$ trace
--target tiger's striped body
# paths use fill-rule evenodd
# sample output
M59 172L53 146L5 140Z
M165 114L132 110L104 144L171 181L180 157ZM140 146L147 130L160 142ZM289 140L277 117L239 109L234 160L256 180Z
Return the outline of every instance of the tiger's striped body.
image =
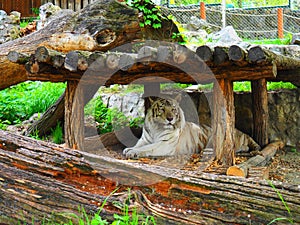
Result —
M191 122L186 122L183 111L179 105L177 99L164 99L160 98L157 100L152 102L151 106L148 111L145 120L142 136L134 147L125 148L123 152L128 158L134 158L154 156L172 156L176 155L200 153L208 144L211 145L211 127L204 125L197 125ZM235 133L243 136L242 143L238 143L238 148L245 148L244 145L254 145L255 149L259 147L249 136L239 131Z

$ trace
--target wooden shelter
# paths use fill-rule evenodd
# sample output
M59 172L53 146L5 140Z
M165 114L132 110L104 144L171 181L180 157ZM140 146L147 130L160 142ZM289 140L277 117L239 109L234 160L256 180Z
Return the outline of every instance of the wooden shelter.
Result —
M250 220L259 223L264 223L274 217L280 217L284 208L280 199L274 199L274 191L264 180L257 183L258 187L253 189L253 181L205 174L200 171L195 173L181 170L128 163L101 156L95 157L83 152L68 149L83 149L85 142L83 132L83 107L101 85L120 84L128 84L135 81L145 83L145 91L159 90L158 83L169 81L184 83L201 83L214 82L213 129L215 155L218 163L227 167L234 165L234 132L235 116L233 100L233 81L248 80L252 82L254 122L254 137L262 147L268 144L267 128L268 116L266 80L289 81L299 85L300 71L300 59L292 56L300 52L300 46L255 46L243 44L226 46L199 46L196 51L192 51L183 46L169 43L168 37L178 29L170 21L164 20L164 32L150 28L140 29L137 12L121 3L112 0L107 2L96 1L81 12L67 15L57 19L41 30L25 37L0 46L0 70L6 72L0 74L0 89L29 80L35 80L67 83L64 99L65 107L65 133L67 148L29 139L1 131L0 138L0 160L1 175L0 180L0 193L5 202L14 202L11 206L0 203L0 211L7 212L20 209L27 214L34 205L33 213L39 218L52 207L74 210L75 201L80 202L90 210L95 210L103 200L103 196L115 188L118 182L112 182L106 177L113 177L132 181L136 201L150 211L163 217L164 223L171 220L175 224L214 224L218 222L244 224ZM286 200L293 211L296 223L300 221L299 206L299 188L282 184L276 184L288 196ZM183 211L174 210L158 206L157 199L161 199L167 205L178 204L186 206ZM146 187L140 187L138 182L143 182L145 175L157 183L149 187L155 190L155 195ZM112 203L116 199L112 197L104 214L111 215L116 211ZM289 56L278 52L295 52ZM277 143L272 149L278 148L283 143ZM240 195L240 190L247 192L246 196ZM193 193L194 197L189 198L187 192ZM154 39L162 41L148 41L144 38ZM170 198L169 194L177 196L175 200ZM8 215L18 218L16 213Z

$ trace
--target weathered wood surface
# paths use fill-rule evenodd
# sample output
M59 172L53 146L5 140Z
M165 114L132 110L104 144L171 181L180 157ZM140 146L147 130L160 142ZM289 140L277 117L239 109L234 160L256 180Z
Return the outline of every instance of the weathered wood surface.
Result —
M75 149L83 149L84 129L84 98L83 91L82 87L78 85L79 81L68 81L66 90L65 95L65 118L64 116L65 126L64 125L65 142L66 146Z
M101 214L107 218L112 218L113 213L120 212L119 206L124 203L128 194L127 187L131 187L133 199L133 203L141 210L143 209L158 216L158 224L247 224L251 221L252 224L265 224L276 218L289 217L285 207L273 188L266 181L214 175L195 171L187 171L180 169L168 168L123 160L117 160L102 156L97 156L86 153L68 149L52 144L13 134L0 130L0 211L12 220L19 220L31 223L33 215L36 223L44 218L54 217L56 221L63 220L66 215L60 212L78 212L78 205L83 206L88 212L97 211L107 196L118 187L121 188L109 198ZM277 182L273 182L275 186L280 192L291 211L291 216L295 223L300 223L300 197L299 186ZM6 222L5 217L1 216L1 222ZM146 182L150 182L146 186L140 185Z
M234 103L233 82L229 80L221 79L214 83L213 100L214 104L213 106L212 117L213 117L212 124L213 132L212 136L213 140L213 148L216 154L216 160L218 164L223 165L231 166L235 164L234 160L235 158L235 145L234 147L235 139L234 141L235 133L235 118Z
M256 142L262 147L267 145L268 143L268 125L269 121L268 102L267 83L266 79L258 79L260 80L253 81L251 82L252 98L252 104L253 120L254 132L253 137Z
M29 79L26 74L24 65L13 64L6 58L11 51L18 52L8 57L15 61L20 53L28 55L35 54L35 58L40 53L45 54L44 52L35 51L41 46L47 47L50 53L47 60L51 60L53 66L57 67L56 61L60 65L61 58L59 54L67 53L71 51L81 50L86 51L106 51L120 45L136 40L144 38L149 39L172 41L171 36L173 32L178 34L178 30L171 20L166 19L163 21L164 29L153 29L147 26L141 30L139 23L139 19L137 10L133 9L118 1L112 0L105 1L95 1L79 12L70 12L60 14L58 18L52 21L44 28L27 36L0 45L0 69L6 73L0 73L0 90ZM34 64L37 68L39 63L46 63L44 62L37 62L42 58L39 57L32 59ZM54 69L52 73L57 74ZM55 57L53 54L57 51ZM19 57L20 59L25 57Z
M226 174L230 176L236 176L247 177L250 169L252 168L250 167L262 167L267 165L274 156L278 150L283 148L285 144L281 141L277 141L269 144L264 148L260 151L258 155L252 157L246 161L240 164L229 167Z
M298 71L300 66L300 62L299 58L294 58L280 54L259 46L253 46L247 50L243 49L236 45L228 47L220 47L216 46L213 50L207 46L201 46L194 52L184 48L178 49L176 45L172 47L168 46L148 46L146 42L144 46L139 49L128 47L124 53L121 48L118 52L96 53L93 54L89 51L70 51L67 56L60 52L56 52L56 56L53 56L52 62L46 64L37 60L40 56L39 54L28 61L27 71L32 74L27 79L38 80L63 81L73 79L80 79L84 72L89 70L89 66L97 59L104 62L103 66L99 66L102 71L102 77L106 78L107 74L116 74L106 83L111 84L116 83L127 84L144 76L146 81L151 82L154 74L173 81L184 83L211 82L211 77L212 73L217 79L244 80L255 80L263 78L270 80L279 80L297 82L300 77ZM58 58L66 63L57 64L55 58ZM37 63L39 70L35 70L31 67L36 67ZM195 55L204 60L195 59ZM68 74L66 70L73 72Z

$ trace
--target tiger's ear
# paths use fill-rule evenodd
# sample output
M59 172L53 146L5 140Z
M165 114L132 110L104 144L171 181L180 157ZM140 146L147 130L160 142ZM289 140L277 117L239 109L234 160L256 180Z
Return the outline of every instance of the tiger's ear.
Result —
M151 106L153 104L155 100L153 99L152 99L151 95L148 99L149 99Z
M182 98L181 94L180 93L174 98L179 104Z

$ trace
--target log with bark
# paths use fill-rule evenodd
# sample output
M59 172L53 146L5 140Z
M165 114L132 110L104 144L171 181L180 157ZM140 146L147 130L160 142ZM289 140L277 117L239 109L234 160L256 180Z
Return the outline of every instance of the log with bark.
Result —
M281 149L284 147L284 143L281 141L277 141L267 145L267 146L260 151L258 155L252 157L246 161L240 164L232 166L227 169L227 175L232 176L236 176L247 177L248 173L252 166L253 167L263 167L267 165L275 154L277 150ZM264 173L264 170L262 170L261 173ZM261 175L262 178L265 175Z
M111 219L114 213L122 213L122 204L127 203L137 207L139 212L147 212L155 215L158 224L265 224L276 218L290 218L296 223L300 223L300 198L298 186L274 181L274 185L284 199L290 210L290 215L286 210L285 206L273 187L267 181L230 177L203 173L199 171L187 171L180 169L152 165L137 161L118 160L111 158L87 153L68 149L57 145L36 140L3 131L0 131L0 212L0 222L13 224L19 221L31 223L33 218L36 223L52 219L57 222L66 221L68 213L78 214L78 206L83 206L88 213L95 212L99 209L108 195L118 188L116 192L109 197L101 213L104 218ZM127 187L131 188L131 201L125 201L129 198Z
M0 69L6 73L0 73L0 90L13 85L28 80L24 65L13 64L7 58L9 52L18 51L17 55L11 53L9 58L18 63L21 58L24 59L23 55L30 55L35 53L35 57L38 56L39 51L35 52L40 46L46 46L50 51L49 57L41 60L40 57L34 58L38 61L50 60L52 53L56 51L63 53L82 50L85 51L106 51L121 45L140 39L151 39L164 41L174 41L171 37L173 33L179 33L176 25L170 20L166 18L162 19L163 28L159 29L154 29L148 26L141 29L139 25L139 15L137 10L129 7L124 3L114 0L109 0L105 1L94 1L82 10L78 12L67 11L59 15L58 18L52 21L46 26L40 30L24 37L0 45ZM51 61L61 64L61 57L57 55L57 59ZM42 54L44 49L39 49Z
M208 46L201 46L194 52L176 45L171 48L169 44L159 46L154 42L139 42L140 48L130 46L114 50L118 52L110 52L102 53L87 51L71 51L66 54L48 49L44 47L38 47L45 49L45 56L41 56L37 48L35 56L30 58L26 68L29 73L28 79L35 80L46 80L55 82L69 80L80 79L85 72L90 70L93 62L98 61L102 63L102 78L106 80L108 85L116 83L122 84L126 84L145 76L145 82L153 82L152 76L161 77L177 82L186 83L205 83L213 81L211 75L218 79L228 79L233 81L242 80L256 80L264 78L268 80L287 81L297 83L300 77L298 72L300 65L300 59L287 55L283 55L268 49L262 46L251 46L247 49L243 48L239 45L235 45L228 47L216 46L212 48ZM43 60L37 60L42 57L48 59L52 57L51 61L47 63ZM107 81L107 74L116 74ZM197 54L200 59L195 59ZM12 60L17 61L14 57Z

